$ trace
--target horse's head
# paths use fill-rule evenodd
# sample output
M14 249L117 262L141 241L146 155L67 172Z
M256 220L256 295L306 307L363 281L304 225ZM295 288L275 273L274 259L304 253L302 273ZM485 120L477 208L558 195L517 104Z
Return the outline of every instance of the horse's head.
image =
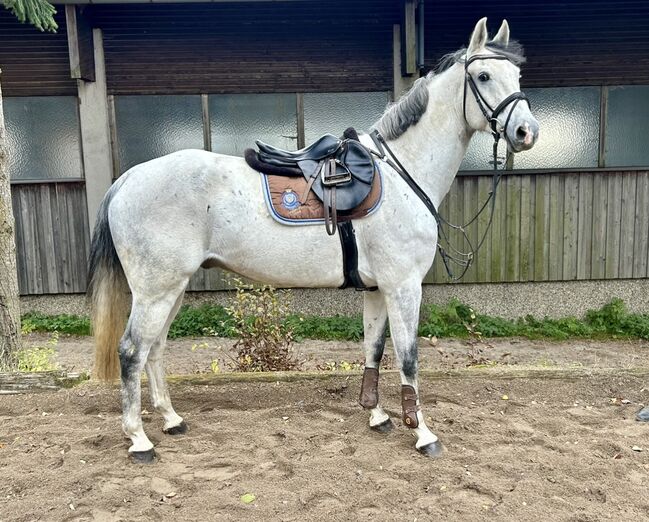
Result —
M504 20L496 36L488 42L487 19L483 18L475 26L464 60L465 74L463 109L467 125L474 130L491 132L499 135L507 140L510 149L516 152L530 149L536 142L539 132L539 124L532 114L525 95L520 92L520 71L519 66L524 60L520 45L509 40L509 24Z

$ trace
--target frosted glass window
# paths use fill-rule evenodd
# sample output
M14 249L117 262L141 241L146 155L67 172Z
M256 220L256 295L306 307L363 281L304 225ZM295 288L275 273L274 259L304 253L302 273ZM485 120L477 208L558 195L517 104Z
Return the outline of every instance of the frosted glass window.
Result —
M8 171L11 179L36 179L83 178L77 99L73 97L46 96L40 97L3 98L3 102L8 142Z
M493 145L494 141L491 133L476 132L472 137L464 159L459 170L488 170L493 169ZM504 164L504 159L506 152L506 148L503 143L499 143L499 158ZM504 168L504 165L500 165L499 168Z
M284 149L295 150L297 143L297 103L295 94L235 94L233 95L209 95L209 107L212 151L219 153L242 156L246 148L255 148L255 140L259 140Z
M203 149L202 105L200 96L170 96L166 95L148 96L115 96L115 115L117 131L120 172L124 172L135 165L169 153L188 148Z
M355 93L304 93L305 139L307 145L313 142L320 136L327 133L340 137L346 128L353 127L359 132L367 132L370 128L382 115L389 101L389 92L359 92Z
M514 155L514 169L577 168L598 167L599 135L600 89L596 87L570 87L563 88L528 89L525 91L531 102L532 112L540 123L540 137L533 149Z
M606 145L605 161L606 166L649 166L649 86L609 87L607 114Z

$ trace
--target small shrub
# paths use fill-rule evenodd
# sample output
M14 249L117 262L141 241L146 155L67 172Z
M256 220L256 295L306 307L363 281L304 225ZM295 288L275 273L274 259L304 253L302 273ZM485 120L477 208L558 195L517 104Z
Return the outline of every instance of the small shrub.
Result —
M235 361L235 369L239 371L285 371L299 369L300 363L294 358L291 348L293 337L292 329L284 322L288 312L288 292L276 290L269 286L257 286L244 284L242 280L233 277L233 284L237 289L231 305L226 309L233 322L233 330L239 338L233 347L237 353Z
M23 372L42 372L55 370L59 367L55 361L56 353L56 347L58 343L58 335L56 332L51 335L45 346L37 346L20 350L17 354L18 371Z

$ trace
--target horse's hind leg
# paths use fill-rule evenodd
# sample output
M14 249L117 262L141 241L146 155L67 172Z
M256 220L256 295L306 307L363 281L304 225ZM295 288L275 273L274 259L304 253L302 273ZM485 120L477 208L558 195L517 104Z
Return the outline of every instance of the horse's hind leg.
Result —
M186 281L174 290L170 290L154 298L140 295L134 291L131 313L125 333L119 347L122 381L123 429L132 442L129 452L134 460L140 462L151 462L154 456L153 445L144 432L141 417L141 374L143 370L151 349L161 335L172 311L185 286Z
M376 431L384 433L390 431L393 427L392 421L379 405L378 394L378 383L380 364L384 351L387 323L387 310L384 297L380 290L364 293L364 312L363 316L364 326L365 366L359 402L361 406L370 411L370 428Z
M187 430L187 426L182 417L178 416L173 408L167 386L166 385L163 358L167 335L171 324L177 313L181 305L184 293L184 291L178 298L170 313L162 332L151 348L145 366L148 378L148 383L152 404L156 411L160 413L163 417L164 421L163 431L167 434L173 435L185 433Z
M441 454L442 446L437 437L429 429L425 423L419 400L417 375L418 367L417 331L421 298L421 281L412 280L389 291L384 290L389 317L391 336L400 370L402 385L402 400L403 420L405 425L413 430L417 438L416 447L422 453L435 457Z

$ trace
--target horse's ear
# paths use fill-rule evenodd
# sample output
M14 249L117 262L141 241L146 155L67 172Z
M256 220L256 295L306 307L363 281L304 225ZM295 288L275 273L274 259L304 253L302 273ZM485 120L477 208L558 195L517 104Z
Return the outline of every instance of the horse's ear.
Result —
M487 41L487 18L485 17L478 21L476 25L472 34L469 46L467 50L467 56L469 57L483 50Z
M502 47L507 47L508 43L509 43L510 31L508 23L506 19L504 19L499 30L491 42L498 45Z

